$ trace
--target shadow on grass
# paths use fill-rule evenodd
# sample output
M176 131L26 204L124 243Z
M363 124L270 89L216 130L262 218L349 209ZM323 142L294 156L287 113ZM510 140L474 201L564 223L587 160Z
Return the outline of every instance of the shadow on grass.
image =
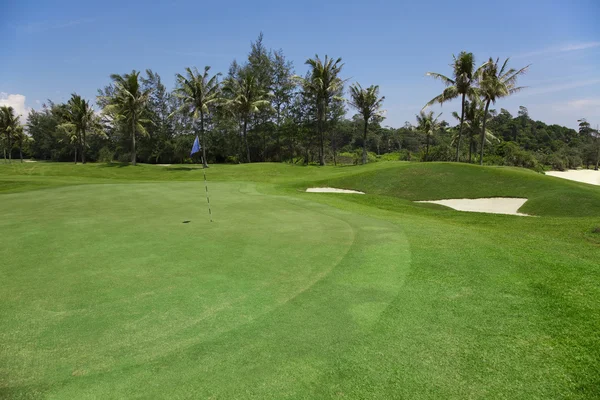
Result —
M104 163L100 165L103 168L115 168L113 167L121 168L125 167L130 166L130 163L128 163L122 162L124 163L118 162L111 162L107 163Z

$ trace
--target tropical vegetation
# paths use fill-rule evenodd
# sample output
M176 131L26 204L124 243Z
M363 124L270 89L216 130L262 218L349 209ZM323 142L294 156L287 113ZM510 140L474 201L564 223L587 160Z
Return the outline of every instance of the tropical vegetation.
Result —
M377 84L364 88L357 83L347 86L342 58L316 56L306 60L304 73L299 73L281 50L267 49L262 34L252 44L247 58L241 62L234 60L225 74L213 73L209 65L200 71L191 65L177 75L174 90L167 89L158 73L151 70L111 75L112 82L99 90L94 111L91 101L75 94L64 105L49 101L39 110L34 110L20 119L6 110L2 112L1 143L7 161L22 154L36 160L165 163L188 163L197 161L188 154L196 134L201 138L202 163L286 162L295 164L358 163L388 159L431 161L461 161L471 163L521 166L537 170L596 166L600 160L598 129L589 123L577 130L533 120L523 105L514 117L508 110L491 108L502 99L522 89L516 81L530 66L517 69L509 67L509 60L490 59L478 64L472 52L462 51L452 57L450 74L431 72L425 74L442 82L444 87L441 93L430 100L416 116L416 123L408 122L398 128L385 125L384 100ZM436 119L427 108L436 104L445 104L456 99L460 100L460 111L450 120ZM18 140L16 132L18 124L24 127L25 140Z

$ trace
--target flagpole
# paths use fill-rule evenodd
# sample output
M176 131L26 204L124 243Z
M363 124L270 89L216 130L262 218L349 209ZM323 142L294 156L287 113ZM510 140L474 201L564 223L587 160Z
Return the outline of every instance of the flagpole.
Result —
M205 165L206 165L205 161L203 157L201 157L203 164L203 170L204 180L205 186L206 196L208 207L210 221L211 223L213 222L212 218L212 214L210 204L208 189L207 185L206 172L205 173L206 168Z

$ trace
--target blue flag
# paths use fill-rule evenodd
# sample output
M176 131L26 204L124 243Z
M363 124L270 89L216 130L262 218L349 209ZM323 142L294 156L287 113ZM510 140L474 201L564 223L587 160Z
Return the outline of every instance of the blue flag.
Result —
M191 156L196 153L200 152L201 148L199 141L199 140L198 136L196 136L190 155Z

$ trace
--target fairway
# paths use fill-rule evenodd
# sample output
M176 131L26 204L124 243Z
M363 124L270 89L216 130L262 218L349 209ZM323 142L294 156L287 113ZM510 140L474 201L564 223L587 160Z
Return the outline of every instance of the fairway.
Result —
M201 170L194 166L20 164L0 165L0 256L3 261L0 270L0 398L104 399L111 398L358 398L455 399L552 398L592 399L600 397L600 235L592 231L600 222L600 188L516 169L439 163L421 164L391 162L352 167L298 167L280 164L214 165L207 171L214 222L209 222ZM460 212L414 200L496 196L529 198L521 210L538 218ZM364 191L366 195L304 192L310 187L331 187Z

